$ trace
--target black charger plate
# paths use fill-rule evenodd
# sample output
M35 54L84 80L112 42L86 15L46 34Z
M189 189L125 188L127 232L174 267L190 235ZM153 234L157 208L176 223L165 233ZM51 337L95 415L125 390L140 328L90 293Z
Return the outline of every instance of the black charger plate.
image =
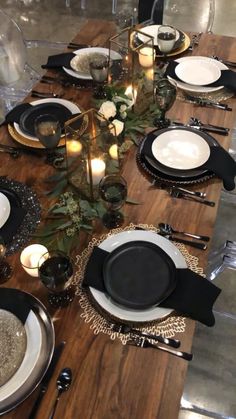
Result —
M33 106L29 108L23 112L20 118L19 125L22 131L28 135L35 136L35 131L34 126L36 118L42 115L49 114L53 115L60 123L62 130L66 121L72 117L72 112L68 108L61 104L52 102L50 103L46 103Z
M108 255L104 263L103 272L104 284L107 292L114 301L126 307L134 309L145 309L158 304L170 295L176 285L176 268L171 258L159 247L152 243L144 241L133 241L124 244L113 251Z

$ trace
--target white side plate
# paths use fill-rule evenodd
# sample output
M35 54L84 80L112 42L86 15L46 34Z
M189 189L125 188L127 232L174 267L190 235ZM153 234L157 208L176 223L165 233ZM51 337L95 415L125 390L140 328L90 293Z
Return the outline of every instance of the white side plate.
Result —
M132 230L119 233L109 237L102 242L99 246L102 249L110 252L125 243L139 240L153 243L162 248L171 258L177 268L186 268L187 266L185 259L178 249L170 241L159 235L153 232L147 231L136 231ZM162 308L157 306L149 308L145 310L132 310L117 304L106 294L91 287L89 288L95 300L101 307L112 315L122 320L137 322L145 322L160 319L170 314L174 310L166 308Z
M8 199L4 194L0 192L0 229L5 224L9 217L10 213L10 203Z
M42 99L31 102L31 105L34 106L42 104L49 102L50 103L56 103L60 104L64 106L69 110L70 110L72 114L76 114L81 112L79 107L74 103L69 101L69 100L57 98L44 98L46 99ZM37 141L39 141L38 138L32 136L28 134L27 134L20 129L19 124L14 122L14 127L17 132L22 136L30 140Z
M199 59L200 60L194 60L184 61L178 64L175 70L176 75L184 82L190 84L201 86L207 85L214 82L219 79L220 75L221 75L221 71L217 65L213 62Z
M224 87L223 86L211 87L200 86L196 86L176 80L172 78L169 76L167 76L170 81L172 81L177 84L177 87L183 90L191 92L200 93L207 93L216 91L220 90ZM175 60L179 63L181 63L187 61L192 61L194 65L195 61L200 59L209 62L214 62L214 63L220 70L224 70L228 69L228 67L222 63L216 60L207 57L201 56L193 56L189 57L183 57Z
M197 133L181 130L170 130L159 135L152 143L152 152L155 159L165 166L176 169L185 170L193 169L199 167L207 161L210 155L210 148L207 142Z

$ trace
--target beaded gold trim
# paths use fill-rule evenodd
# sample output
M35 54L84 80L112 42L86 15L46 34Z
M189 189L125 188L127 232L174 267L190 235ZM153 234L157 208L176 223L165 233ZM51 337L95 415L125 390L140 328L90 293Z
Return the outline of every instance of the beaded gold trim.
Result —
M124 334L113 331L111 327L112 323L121 323L121 320L113 317L99 306L93 298L90 292L82 288L82 282L87 263L94 247L97 246L108 237L123 231L134 230L138 227L147 230L159 233L158 229L152 225L144 224L136 224L131 223L127 227L114 229L98 238L92 238L88 245L84 250L81 255L77 255L76 260L77 271L76 272L73 279L73 283L76 289L76 294L79 298L79 303L82 309L81 317L89 324L95 335L102 333L109 335L112 340L119 338L124 345L130 338L129 334ZM152 322L135 323L135 327L144 332L151 333L158 335L160 334L166 337L172 337L177 333L184 332L186 327L185 317L179 315L173 311L170 315ZM198 266L198 258L190 254L184 245L179 243L174 242L175 245L183 255L187 264L188 268L202 276L204 276L203 269Z

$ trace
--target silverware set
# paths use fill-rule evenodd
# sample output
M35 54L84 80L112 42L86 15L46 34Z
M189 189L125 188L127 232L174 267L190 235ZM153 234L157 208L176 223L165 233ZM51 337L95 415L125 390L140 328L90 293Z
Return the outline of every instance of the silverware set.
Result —
M232 108L227 105L228 104L223 104L219 102L215 102L208 99L198 98L200 97L193 96L185 92L184 93L185 99L190 102L194 104L202 107L206 107L220 109L227 111L232 111Z
M170 338L166 338L160 335L156 335L140 331L139 329L136 329L124 324L113 324L112 326L112 330L118 333L127 334L131 334L132 337L141 337L153 340L171 347L175 348L179 348L180 344L180 341L176 339Z
M207 245L204 243L192 241L180 238L167 233L160 233L162 232L158 233L163 236L168 239L168 240L173 241L190 246L201 250L205 250L207 249ZM135 230L146 230L143 228L139 227L135 227Z
M177 186L171 185L168 183L160 182L160 181L155 179L154 181L153 179L152 185L165 190L171 189L175 190L188 194L192 196L201 197L199 198L204 198L206 197L206 193L205 192L195 191L188 190L188 189Z
M210 124L203 124L201 120L197 118L191 117L188 123L186 124L180 123L182 122L174 121L173 120L172 125L178 126L182 126L189 127L193 128L197 130L209 132L221 135L226 136L229 134L229 128L227 128Z
M189 51L193 51L194 47L198 46L200 41L201 35L202 37L202 32L200 32L197 34L192 35L190 45L188 49Z
M164 223L159 223L158 227L160 228L161 233L172 234L178 234L186 236L197 239L208 242L210 239L210 237L209 236L199 235L182 231L178 231L173 229L173 228L170 224Z
M169 193L171 197L176 198L184 199L192 201L209 206L214 207L216 202L207 200L206 199L195 196L189 195L191 194L185 193L180 191L175 188L173 188L169 190Z
M193 358L193 354L168 348L168 347L161 346L157 344L152 344L148 339L141 337L135 337L137 338L130 339L127 343L127 344L138 347L143 348L151 348L159 350L165 352L183 359L187 361L191 361Z

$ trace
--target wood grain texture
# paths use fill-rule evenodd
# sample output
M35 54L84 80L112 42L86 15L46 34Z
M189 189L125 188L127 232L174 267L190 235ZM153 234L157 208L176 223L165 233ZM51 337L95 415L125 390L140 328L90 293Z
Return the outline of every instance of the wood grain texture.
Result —
M39 418L48 418L56 393L56 379L61 367L71 367L73 372L73 383L70 390L61 396L55 419L177 419L187 366L187 362L172 356L153 349L141 349L123 345L118 341L111 341L108 336L101 334L96 336L80 316L81 310L77 299L67 308L54 311L47 303L45 290L37 279L28 276L21 267L19 261L19 253L9 258L14 268L14 276L5 286L18 288L30 292L44 302L53 318L57 343L64 339L67 343L37 416ZM192 188L207 192L207 198L216 201L217 205L213 208L190 202L170 198L166 192L153 188L147 178L142 175L137 167L135 159L136 148L133 148L127 157L123 169L123 174L128 183L128 195L142 204L138 206L126 205L124 209L127 224L131 222L142 222L156 225L160 222L168 222L178 229L212 236L222 182L215 179ZM43 156L25 155L14 161L9 155L0 153L1 162L0 175L6 175L13 179L29 184L37 193L44 209L49 205L43 194L45 186L44 178L54 170L45 165ZM177 100L169 115L174 118L186 123L190 116L199 117L202 121L233 128L236 112L235 99L227 101L233 106L233 112L201 108ZM199 47L194 50L194 55L207 55L216 54L227 59L235 60L236 40L232 38L221 37L212 35L203 35ZM112 22L88 21L74 41L82 43L103 45L114 30ZM7 419L27 419L29 413L37 396L37 389L33 394L17 408L3 417ZM64 98L71 98L83 108L88 110L91 95L89 91L74 90L71 88L63 91ZM195 323L188 318L186 333L178 335L182 342L181 350L190 351ZM207 253L189 247L190 252L199 257L201 267L206 267ZM15 144L8 134L6 126L0 129L0 142L11 145ZM224 147L229 148L230 137L215 136ZM46 91L49 86L41 85L36 87ZM33 99L28 97L28 102Z

